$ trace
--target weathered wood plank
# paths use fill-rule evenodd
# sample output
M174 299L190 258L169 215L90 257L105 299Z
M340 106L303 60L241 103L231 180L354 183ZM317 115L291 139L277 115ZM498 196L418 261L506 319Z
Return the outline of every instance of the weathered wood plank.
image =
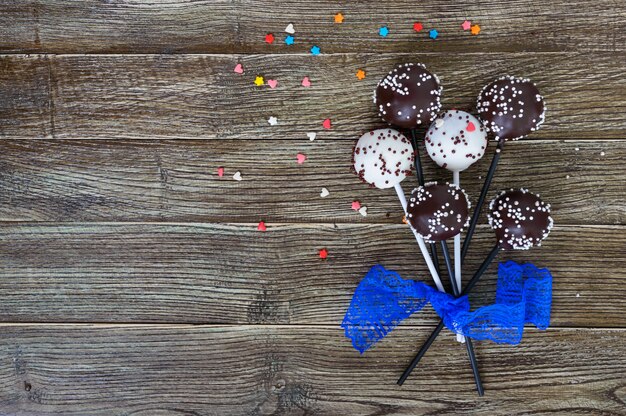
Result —
M165 221L188 222L356 222L397 223L399 212L397 197L392 190L379 191L362 184L350 170L353 141L301 140L212 141L209 146L206 141L54 141L4 140L0 144L0 221ZM506 188L524 186L542 195L552 204L556 222L572 224L619 224L626 220L623 198L626 188L623 178L623 162L626 158L626 141L552 141L531 140L511 143L507 147L489 197ZM492 156L488 156L462 175L462 184L475 202ZM425 174L428 179L450 180L449 173L424 159ZM359 200L368 207L368 216L364 218L350 208L352 200ZM417 183L412 176L403 183L408 194ZM308 159L302 166L295 163L298 151L306 154ZM244 180L238 183L231 178L236 171L241 171ZM324 199L319 196L322 187L329 189L330 195ZM225 177L219 178L216 171L219 166L225 167Z
M26 415L201 415L337 415L455 415L459 414L484 415L556 414L561 415L623 415L626 398L626 330L551 330L545 333L534 330L528 332L520 347L512 347L483 342L475 344L487 395L477 400L465 353L449 334L441 336L414 376L401 388L394 383L418 345L426 336L430 328L402 327L360 358L338 327L197 327L21 326L2 326L0 378L0 401L4 413Z
M3 0L0 16L0 51L14 52L87 53L270 53L307 52L313 43L319 45L325 53L350 51L409 52L416 50L454 52L481 51L623 51L626 44L626 9L621 1L599 0L594 2L557 0L546 2L520 0L503 2L484 0L451 2L443 0L424 2L401 0L386 2L383 7L376 1L345 2L340 5L331 1L290 1L277 3L269 0L219 1L153 0L149 1L41 0ZM295 44L290 47L283 44L285 26L291 22L296 27ZM480 36L471 36L469 32L461 30L461 23L468 18L482 27ZM277 37L275 45L264 44L264 35L272 31ZM383 40L377 33L383 24L389 27L390 35ZM333 15L341 11L345 16L344 24L333 24ZM441 34L435 42L428 38L428 29L436 28ZM419 35L414 32L413 23L417 21L423 22L425 28Z
M306 138L306 132L317 131L320 138L352 139L363 131L382 124L373 107L371 96L377 81L398 62L420 60L441 76L445 88L443 101L446 107L473 109L479 89L497 76L509 73L530 77L538 83L547 100L548 110L546 125L532 137L550 139L597 139L624 138L626 134L626 86L621 59L612 54L473 54L465 53L463 61L455 54L417 54L407 55L354 54L313 57L300 55L278 56L247 55L243 56L190 55L184 56L61 56L44 59L8 56L0 58L0 68L6 68L0 80L0 138L41 137L68 138L114 138L293 139ZM278 88L256 87L253 82L257 74L279 80ZM368 71L368 77L362 81L356 80L355 71L362 67ZM233 69L240 60L248 70L243 76L234 73ZM321 122L329 116L333 122L332 130L322 130ZM310 76L313 86L306 89L299 84L304 76ZM580 64L581 59L594 62L593 72ZM278 117L278 126L270 127L267 121L270 116ZM14 78L25 80L16 86Z
M118 322L336 324L341 322L355 287L371 266L378 262L408 278L430 280L412 235L403 225L271 225L266 233L256 232L256 224L221 225L128 224L4 225L0 229L0 319L4 322ZM501 255L500 260L532 261L551 270L554 276L553 324L559 326L626 327L626 278L622 268L626 259L624 226L557 226L543 248ZM493 234L482 228L476 236L466 263L467 273L473 272L494 243ZM473 293L473 305L483 305L494 301L496 264ZM420 323L431 323L435 316L429 311L414 318ZM328 248L330 258L323 262L317 255L320 248Z

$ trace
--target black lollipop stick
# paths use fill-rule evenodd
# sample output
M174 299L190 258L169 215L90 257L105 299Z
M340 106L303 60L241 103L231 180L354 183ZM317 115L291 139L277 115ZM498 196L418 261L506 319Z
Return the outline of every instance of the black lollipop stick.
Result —
M499 141L495 152L483 186L472 216L462 248L461 259L464 260L469 249L470 243L480 216L481 210L495 173L504 146L505 140L501 139Z
M484 391L474 351L472 340L466 336L465 341L466 347L478 393L479 396L484 396ZM441 245L445 263L447 268L454 296L458 297L460 293L456 280L452 263L446 241L442 239Z
M425 182L421 161L416 132L416 129L410 129L411 133L412 144L414 149L415 155L415 167L417 179L420 186L424 186ZM440 275L439 261L438 259L437 248L435 243L429 243L430 250L433 263L438 274Z
M441 319L438 325L416 355L397 382L398 385L402 385L406 380L428 350L439 334L445 325ZM468 294L477 283L481 277L499 253L500 249L500 244L496 244L467 285L460 295L461 296Z

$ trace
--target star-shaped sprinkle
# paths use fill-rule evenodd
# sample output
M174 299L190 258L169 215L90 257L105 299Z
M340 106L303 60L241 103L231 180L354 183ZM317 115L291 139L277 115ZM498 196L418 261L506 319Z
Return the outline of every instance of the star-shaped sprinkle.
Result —
M358 211L361 207L360 201L356 200L352 202L351 206L352 210Z
M319 257L322 259L327 259L328 255L328 253L327 249L323 248L324 249L319 250Z
M429 32L429 37L432 39L436 39L438 37L439 33L436 29L431 29Z
M319 47L315 45L310 49L310 53L315 56L319 55L321 51Z
M263 220L258 223L257 229L260 231L265 232L267 228Z
M378 32L381 37L387 37L389 33L389 30L387 26L384 26L380 27Z
M268 123L272 126L273 126L277 125L278 121L276 117L274 116L270 116L268 119Z
M344 19L344 18L343 14L339 12L340 13L335 14L334 17L334 23L343 23Z
M423 25L419 22L415 22L413 25L413 30L417 32L419 32L423 30Z
M307 156L301 153L298 153L297 156L297 162L298 164L302 164L306 161L307 157Z
M289 46L294 44L294 37L290 35L287 35L285 38L284 43Z
M256 76L254 83L256 86L260 86L264 85L264 78L261 76Z
M470 30L472 35L477 35L479 34L481 30L480 26L476 24L476 25L471 26L471 30Z
M470 30L471 24L472 23L468 20L465 20L462 24L462 29L466 31L469 30Z
M265 37L265 42L269 44L272 44L274 42L275 38L273 34L271 33L267 33Z
M364 70L360 69L356 71L356 76L358 80L363 80L366 76L366 72Z

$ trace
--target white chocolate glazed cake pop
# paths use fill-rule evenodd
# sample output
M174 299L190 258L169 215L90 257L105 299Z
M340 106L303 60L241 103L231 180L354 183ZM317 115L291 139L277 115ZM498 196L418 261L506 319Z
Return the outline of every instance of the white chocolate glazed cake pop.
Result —
M414 152L410 141L398 131L388 128L371 131L362 135L355 145L353 156L354 170L361 180L380 189L391 188L400 183L405 177L411 173L414 161Z
M459 172L466 169L483 156L487 147L487 132L478 119L468 113L457 110L450 110L440 114L431 125L425 136L425 145L427 152L431 159L441 167L454 172Z

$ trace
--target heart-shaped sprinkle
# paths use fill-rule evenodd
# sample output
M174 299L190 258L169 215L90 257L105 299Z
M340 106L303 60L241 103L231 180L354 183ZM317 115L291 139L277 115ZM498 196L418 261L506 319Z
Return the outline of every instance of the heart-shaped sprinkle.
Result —
M307 158L306 155L302 154L303 153L298 153L297 156L297 163L299 164L303 164Z
M267 84L273 89L277 87L278 82L277 80L269 79L268 81L267 79Z
M331 120L328 118L323 121L322 126L326 129L331 129Z
M320 196L323 198L327 197L329 194L329 192L327 188L322 188L321 191Z
M435 123L436 127L442 127L444 124L444 120L440 118L439 118L435 120Z
M265 232L267 228L264 222L265 221L260 221L258 224L257 228L260 232L261 231Z
M473 122L469 121L471 122L468 122L466 129L468 132L472 132L476 130L476 128Z
M219 177L223 177L224 173L224 168L222 167L218 167L217 172Z
M314 141L316 137L316 133L314 132L311 132L307 133L307 135L310 141Z
M241 173L238 171L233 175L233 179L237 181L241 181L242 179Z
M361 206L360 202L355 200L356 201L353 201L351 206L353 210L358 211L361 207Z
M309 87L311 86L311 82L308 76L305 76L302 80L301 85L304 87Z
M244 71L243 67L241 63L239 63L235 66L234 71L235 73L239 74L243 74L244 72Z
M357 211L364 217L367 216L367 208L368 207L364 206L362 207Z
M285 32L290 34L294 34L295 32L295 31L294 27L292 23L289 23L285 29Z

